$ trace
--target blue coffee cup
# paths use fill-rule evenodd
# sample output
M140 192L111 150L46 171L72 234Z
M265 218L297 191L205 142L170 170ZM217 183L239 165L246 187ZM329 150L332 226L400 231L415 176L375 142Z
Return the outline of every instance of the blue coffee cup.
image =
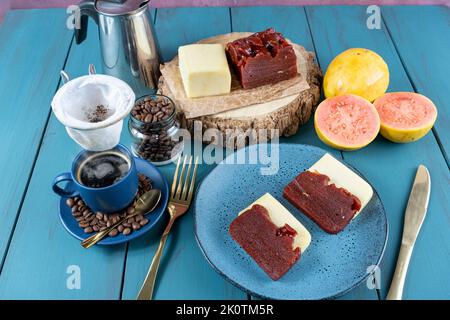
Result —
M129 206L136 196L138 189L138 176L136 167L133 156L129 150L124 146L120 144L114 148L104 152L118 154L122 156L126 159L129 165L129 171L119 180L110 185L103 187L95 188L84 185L77 176L79 174L80 166L93 156L103 152L82 151L77 155L72 163L71 171L59 175L54 178L52 186L54 192L62 197L73 197L80 196L88 207L95 212L111 213L119 211ZM63 182L72 182L73 189L64 189L58 185Z

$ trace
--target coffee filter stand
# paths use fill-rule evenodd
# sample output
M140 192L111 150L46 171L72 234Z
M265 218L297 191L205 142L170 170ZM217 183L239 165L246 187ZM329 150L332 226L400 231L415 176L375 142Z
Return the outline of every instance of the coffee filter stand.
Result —
M120 79L106 75L96 74L93 64L89 65L89 75L76 78L71 80L69 75L65 71L61 71L61 76L64 84L57 92L52 101L52 108L55 115L58 119L65 127L68 134L73 140L83 148L90 151L102 151L114 148L119 142L123 124L123 119L130 113L135 101L135 94L129 85ZM89 118L101 104L106 109L105 119L96 122Z

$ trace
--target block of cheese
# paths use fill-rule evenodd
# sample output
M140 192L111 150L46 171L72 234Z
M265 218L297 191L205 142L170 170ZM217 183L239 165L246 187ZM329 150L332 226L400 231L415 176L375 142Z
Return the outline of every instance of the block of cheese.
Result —
M230 93L231 87L231 76L224 48L221 44L193 44L179 47L178 51L179 61L179 68L186 95L190 98L218 95Z
M328 176L330 179L330 183L334 183L339 188L344 188L359 199L361 206L354 217L358 215L372 198L373 192L372 187L367 182L341 162L334 158L334 157L327 153L307 170L315 173L316 172Z
M296 231L296 234L293 241L293 249L300 248L302 255L309 245L311 241L311 236L309 232L287 209L276 199L270 194L266 193L239 213L239 215L248 210L254 205L257 204L262 206L266 208L271 219L274 224L279 228L280 228L287 224Z

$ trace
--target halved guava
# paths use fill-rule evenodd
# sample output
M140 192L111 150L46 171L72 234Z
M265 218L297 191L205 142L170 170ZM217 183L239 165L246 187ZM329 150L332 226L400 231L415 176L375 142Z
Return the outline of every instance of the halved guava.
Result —
M432 101L423 95L411 92L397 92L393 93L388 93L375 100L374 105L378 112L380 117L381 125L380 133L388 140L399 143L403 143L415 141L426 135L432 128L437 117L437 110Z
M317 134L322 141L331 147L342 150L354 150L359 149L367 145L375 139L380 129L380 120L377 112L375 108L370 102L363 98L352 94L347 94L329 98L320 103L315 113L314 123Z

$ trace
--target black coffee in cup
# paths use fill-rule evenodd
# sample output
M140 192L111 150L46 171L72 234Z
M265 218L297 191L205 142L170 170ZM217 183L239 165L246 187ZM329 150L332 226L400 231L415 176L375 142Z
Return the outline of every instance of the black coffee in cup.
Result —
M77 171L76 177L79 183L83 184L85 186L93 188L103 188L112 185L122 179L129 171L131 166L130 161L125 155L115 151L105 151L101 152L95 152L86 157L80 164Z

